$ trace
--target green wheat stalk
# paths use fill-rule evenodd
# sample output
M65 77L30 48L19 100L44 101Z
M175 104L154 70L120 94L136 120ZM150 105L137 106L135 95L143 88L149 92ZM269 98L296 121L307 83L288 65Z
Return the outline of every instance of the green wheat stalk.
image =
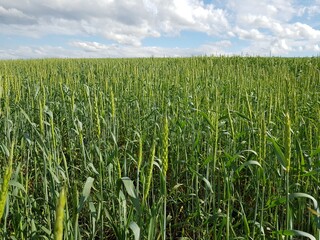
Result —
M286 113L285 118L285 126L284 145L285 150L284 148L285 153L284 154L285 158L286 170L286 206L287 210L286 219L286 226L288 230L291 229L291 222L290 203L290 173L289 175L290 169L291 147L291 123L289 113ZM287 236L286 238L288 239L291 237Z

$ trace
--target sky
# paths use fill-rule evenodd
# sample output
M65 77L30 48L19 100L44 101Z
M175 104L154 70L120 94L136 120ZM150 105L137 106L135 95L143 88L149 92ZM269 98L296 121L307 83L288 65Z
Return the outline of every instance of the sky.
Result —
M0 59L43 58L87 58L169 57L207 56L216 55L269 56L299 57L320 55L320 0L0 0Z

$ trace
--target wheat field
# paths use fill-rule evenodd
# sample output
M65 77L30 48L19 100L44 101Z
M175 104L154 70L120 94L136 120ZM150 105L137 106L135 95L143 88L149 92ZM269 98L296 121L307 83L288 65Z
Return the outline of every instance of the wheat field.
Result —
M244 239L320 239L319 187L320 183L320 58L199 57L184 58L98 59L0 60L0 233L1 239Z

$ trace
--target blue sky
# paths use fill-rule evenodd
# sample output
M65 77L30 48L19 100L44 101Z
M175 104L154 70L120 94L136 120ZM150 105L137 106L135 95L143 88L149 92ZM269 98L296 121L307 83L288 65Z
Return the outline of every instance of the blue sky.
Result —
M66 58L89 57L146 57L214 55L291 56L320 56L320 0L200 0L51 0L0 0L0 59L35 58L60 57Z

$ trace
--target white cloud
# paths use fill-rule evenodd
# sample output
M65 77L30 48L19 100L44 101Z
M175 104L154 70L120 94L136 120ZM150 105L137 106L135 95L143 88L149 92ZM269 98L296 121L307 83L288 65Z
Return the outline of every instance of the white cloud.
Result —
M124 57L182 57L204 55L210 56L211 55L226 55L230 53L226 50L232 46L231 41L225 40L204 44L196 48L175 48L132 46L128 45L112 44L108 45L96 42L82 41L73 41L69 43L72 48L68 49L61 47L46 46L38 47L21 47L14 49L5 49L7 50L0 49L0 59L34 58L46 58L50 57L71 58L76 58L89 57L93 58Z
M266 36L257 29L249 29L249 30L238 28L240 27L236 27L234 30L234 32L240 39L253 40L265 40L266 38Z
M288 44L286 39L280 39L276 40L272 43L271 48L271 53L277 55L289 53L287 52L291 50L291 48Z
M294 16L295 10L291 0L261 0L257 1L247 0L229 0L227 6L233 13L236 21L238 25L246 24L247 22L242 20L248 15L264 16L270 19L276 19L279 21L288 21Z
M232 45L231 41L227 40L223 40L217 42L204 44L199 47L198 50L199 54L195 54L198 55L209 55L207 56L214 55L228 55L232 54L227 50L229 49L233 46Z
M320 30L318 21L303 21L308 18L314 20L320 13L320 0L309 1L300 3L295 0L261 0L257 1L247 0L216 0L209 4L205 4L203 0L75 0L30 0L26 1L16 0L0 0L0 35L13 37L24 36L39 38L50 34L68 36L72 38L72 50L68 50L66 44L62 47L50 47L48 42L46 46L32 47L24 46L23 43L15 49L2 50L2 56L19 56L20 50L22 58L29 55L40 56L87 56L98 57L111 56L115 57L124 56L130 57L137 56L178 56L213 54L229 54L229 48L236 49L235 42L240 39L244 44L235 54L243 52L254 55L285 54L308 51L319 54ZM164 36L177 37L182 31L205 33L214 39L195 48L175 48L149 47L143 46L143 40L147 38L160 38ZM110 40L115 44L105 45L97 42L80 40L86 37L93 39L97 36Z
M320 14L320 1L318 0L317 0L311 5L305 5L305 4L301 6L300 7L298 10L298 16L301 16L306 15L309 19L316 16L316 15Z
M141 47L130 46L126 46L115 44L107 45L95 42L72 41L74 42L69 43L74 47L78 48L82 51L87 53L86 56L90 55L92 57L152 57L150 56L159 57L172 57L181 56L204 55L215 55L228 54L227 49L232 45L230 41L224 40L216 42L204 44L196 48L175 48L153 47L147 47L139 46Z
M309 26L309 25L298 22L292 25L291 26L293 34L289 37L294 37L306 39L312 39L319 40L320 42L320 31L318 30L316 30Z
M98 35L114 41L121 44L125 44L137 46L141 45L141 40L147 37L157 37L168 34L172 35L184 30L194 30L214 35L222 34L224 30L228 25L225 11L213 7L213 5L206 5L197 0L138 0L134 1L120 0L94 0L90 1L84 0L77 0L73 1L65 0L40 0L22 1L14 0L8 1L0 0L0 13L3 20L0 24L0 33L10 34L12 35L25 33L31 36L40 36L50 34L68 34ZM9 20L8 12L27 19L33 19L29 23L27 28L17 21ZM1 14L4 10L7 14Z
M143 0L143 5L146 10L154 15L157 15L158 11L157 9L157 5L149 0Z
M72 50L68 50L61 47L45 46L38 47L22 46L24 47L20 47L12 49L0 49L0 59L18 59L39 58L60 58L79 57L86 57L78 51Z
M96 42L85 42L75 41L70 44L76 47L84 49L86 51L90 52L94 52L104 50L108 50L108 47L106 45Z
M173 0L173 4L167 8L162 9L162 11L168 13L167 17L171 20L170 23L178 22L179 23L171 26L173 27L172 31L177 31L174 28L178 27L178 30L191 29L199 31L203 31L214 35L219 34L228 26L228 21L226 17L226 12L221 9L215 9L213 5L204 5L201 1L193 0Z
M21 11L15 8L6 8L0 5L0 19L2 24L19 24L23 25L33 23L35 22L35 19L32 17L28 16Z
M296 17L301 16L303 11L308 11L309 14L317 12L319 9L319 0L313 5L311 5L302 9L297 2L291 0L287 1L283 0L263 0L259 1L241 0L229 0L227 5L231 12L234 26L233 28L229 30L229 36L235 37L249 41L249 47L244 48L243 50L257 54L265 55L269 53L276 55L285 55L293 52L306 51L310 51L319 52L316 46L320 41L320 31L314 27L306 23L295 21ZM304 46L310 46L307 48Z

